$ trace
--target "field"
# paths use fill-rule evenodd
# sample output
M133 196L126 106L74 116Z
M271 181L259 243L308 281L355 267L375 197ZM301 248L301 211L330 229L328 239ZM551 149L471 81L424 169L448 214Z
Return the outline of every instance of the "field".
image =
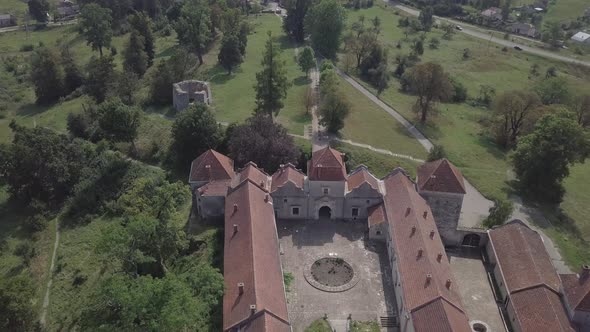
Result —
M550 2L549 8L546 15L544 17L544 21L557 21L562 22L575 20L578 17L582 16L585 10L590 7L590 3L586 0L555 0Z
M470 98L478 97L481 85L488 85L495 88L497 93L513 89L528 89L540 78L530 75L530 69L533 64L538 64L543 77L546 69L553 66L557 69L559 76L567 77L571 89L576 93L587 91L590 84L590 69L573 65L551 61L512 50L502 51L501 47L461 34L455 34L452 41L445 41L437 29L427 34L422 62L434 61L441 64L451 77L463 83L467 89ZM512 191L507 182L512 177L506 152L498 148L488 137L484 119L490 115L487 108L475 107L465 104L440 104L438 115L424 126L417 124L418 128L422 131L434 142L444 146L449 158L459 167L467 178L487 197L506 197ZM585 203L588 198L587 188L582 188L582 184L590 175L590 166L583 165L572 168L572 173L565 183L568 193L561 207L566 215L574 221L577 228L564 228L556 229L556 233L571 238L585 237L590 239L590 228L586 219L589 210ZM406 41L402 30L397 25L399 16L390 8L380 4L372 8L356 11L349 11L348 24L354 23L359 15L364 15L368 20L377 15L381 20L381 40L388 46L390 59L394 59L397 54L408 54L410 50L410 42ZM382 93L380 98L411 121L416 122L416 117L412 110L415 97L400 92L398 80L391 80L391 86ZM438 49L429 49L428 44L431 37L437 37L441 42ZM576 266L581 260L565 252L566 258L571 266ZM587 250L588 243L578 242L577 250L582 251ZM463 60L463 53L466 48L470 49L471 56L467 60ZM362 84L374 93L376 91L366 83ZM380 132L383 127L374 127L373 132ZM395 48L398 41L402 43L401 49Z

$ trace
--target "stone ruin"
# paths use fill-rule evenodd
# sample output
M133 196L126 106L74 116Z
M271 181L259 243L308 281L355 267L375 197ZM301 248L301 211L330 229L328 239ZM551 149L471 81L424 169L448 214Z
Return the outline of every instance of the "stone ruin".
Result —
M187 80L173 84L173 103L176 110L181 111L185 109L195 102L198 102L210 105L212 101L211 92L208 82L193 80Z

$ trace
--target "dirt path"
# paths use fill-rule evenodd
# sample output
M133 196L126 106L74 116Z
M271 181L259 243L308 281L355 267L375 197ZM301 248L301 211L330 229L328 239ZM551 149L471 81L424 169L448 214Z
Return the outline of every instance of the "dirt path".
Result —
M55 265L57 251L59 244L60 237L59 226L59 218L56 221L56 230L53 251L50 264L48 280L45 293L41 312L40 317L40 324L45 327L46 321L47 311L50 300L50 294L53 278L53 273Z

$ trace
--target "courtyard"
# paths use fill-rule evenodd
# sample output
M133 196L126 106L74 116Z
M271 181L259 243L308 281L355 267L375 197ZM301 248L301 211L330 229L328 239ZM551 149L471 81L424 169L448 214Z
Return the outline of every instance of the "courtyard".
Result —
M337 331L342 331L349 316L354 320L387 322L389 317L395 316L396 309L390 270L385 244L365 241L366 222L353 222L333 221L323 218L318 221L278 220L277 225L284 273L292 273L294 279L287 294L289 317L295 332L303 331L311 322L326 315L333 328Z

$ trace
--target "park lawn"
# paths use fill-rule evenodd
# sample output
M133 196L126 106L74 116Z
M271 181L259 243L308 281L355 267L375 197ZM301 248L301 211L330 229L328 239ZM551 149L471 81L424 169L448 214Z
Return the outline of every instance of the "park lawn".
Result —
M575 19L583 15L585 10L590 7L589 1L585 0L559 0L550 2L548 10L543 19L544 22L555 21L563 22L570 21L575 21Z
M402 168L414 179L416 175L416 169L419 164L413 161L379 153L364 148L358 147L345 143L337 143L332 145L346 156L348 170L349 172L361 165L367 166L370 172L378 178L383 178L396 168Z
M587 92L590 86L590 72L589 68L549 60L509 49L505 52L498 46L461 34L455 34L452 41L442 40L440 31L434 31L427 34L422 62L432 61L440 63L451 76L464 84L471 99L479 95L480 86L484 84L494 87L498 93L513 89L527 89L532 87L535 82L543 77L546 69L553 66L557 69L559 76L566 77L574 94ZM444 146L450 160L458 166L469 180L487 197L506 197L511 192L508 183L511 168L506 152L500 149L489 139L484 119L490 114L490 110L465 104L439 104L440 112L425 125L416 124L433 142ZM567 193L561 207L566 216L574 220L575 228L557 227L548 230L548 234L558 243L567 262L573 267L584 259L577 252L585 253L589 251L590 245L580 238L590 238L590 227L587 221L589 192L583 185L590 177L590 166L580 165L572 168L571 176L564 183ZM401 29L397 27L397 20L392 9L380 6L369 9L349 12L349 24L355 21L358 15L364 14L367 19L377 16L381 17L382 27L381 37L389 48L391 60L399 53L405 54L409 53L409 42L403 42L401 51L395 47L396 42L404 38ZM411 110L416 97L400 93L398 80L391 80L391 86L382 93L379 97L411 121L416 123L416 114ZM441 42L439 49L433 50L428 47L428 42L432 36L437 36ZM540 77L529 77L532 63L539 64ZM461 59L465 48L469 48L472 56L466 60ZM375 90L366 83L361 83L375 94Z
M413 138L405 128L390 115L349 84L343 79L339 77L339 83L341 91L351 104L350 113L345 122L345 126L341 133L343 139L349 139L355 142L372 145L373 147L390 150L395 153L409 155L416 158L424 159L427 153L417 140Z
M252 31L249 36L245 59L243 63L230 75L220 66L216 66L210 70L210 80L213 99L213 105L216 111L217 119L223 122L242 122L253 114L255 106L255 95L256 73L261 70L261 62L267 38L267 31L273 31L273 40L282 50L281 59L285 61L287 74L291 85L288 90L284 108L279 113L278 120L292 133L302 135L304 125L311 122L311 117L306 114L304 102L305 92L309 83L304 74L298 67L295 57L295 45L289 41L282 30L280 19L275 15L263 14L250 18Z

